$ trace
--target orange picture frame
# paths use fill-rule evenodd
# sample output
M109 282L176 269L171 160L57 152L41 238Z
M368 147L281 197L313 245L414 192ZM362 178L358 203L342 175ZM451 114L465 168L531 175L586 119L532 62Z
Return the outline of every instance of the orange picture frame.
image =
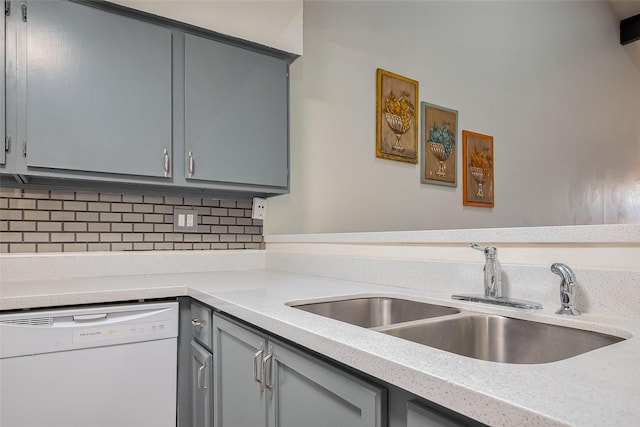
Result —
M462 144L463 192L463 205L488 208L493 208L495 203L494 190L494 179L495 171L493 137L491 136L471 131L463 130L462 135Z

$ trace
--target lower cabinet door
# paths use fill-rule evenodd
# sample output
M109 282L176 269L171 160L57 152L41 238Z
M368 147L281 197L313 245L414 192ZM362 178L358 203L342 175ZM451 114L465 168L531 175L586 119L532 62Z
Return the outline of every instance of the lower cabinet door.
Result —
M276 341L272 341L268 350L271 357L271 363L266 365L265 384L270 391L268 410L268 426L273 427L327 427L376 427L383 426L385 394L384 389L377 387L308 355Z
M191 393L191 413L192 427L210 427L212 420L212 412L213 406L211 381L212 373L212 354L207 350L192 339L191 344L191 378L192 382Z
M248 329L214 315L213 319L214 377L214 427L260 427L266 425L266 409L265 392L262 383L262 372L265 343L265 337Z

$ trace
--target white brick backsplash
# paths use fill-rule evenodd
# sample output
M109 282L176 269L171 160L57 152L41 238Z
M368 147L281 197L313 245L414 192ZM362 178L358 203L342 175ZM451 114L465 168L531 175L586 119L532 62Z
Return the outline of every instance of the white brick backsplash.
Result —
M89 202L88 205L88 210L94 212L109 212L111 209L111 204L106 202Z
M75 213L76 220L81 221L87 221L98 222L99 220L99 215L98 213L90 212L79 212Z
M37 230L40 231L57 232L62 231L62 223L60 222L38 222L37 225Z
M50 219L50 215L49 211L23 211L24 220L43 221L47 221Z
M39 243L41 244L37 244L37 252L62 252L63 248L62 244L56 243Z
M51 199L60 200L74 200L75 198L75 194L74 192L66 191L51 191L50 196Z
M88 250L91 251L110 251L111 249L111 244L109 243L89 243L88 246Z
M10 221L9 224L9 230L12 231L35 231L36 229L36 222L23 221Z
M85 201L98 201L99 199L99 194L97 193L77 192L76 193L76 200Z
M50 213L50 219L53 221L75 221L76 219L76 213L74 212L60 211L53 211L51 212Z
M87 202L79 201L64 201L63 204L63 210L68 211L86 211L87 209Z
M114 202L121 202L122 200L122 195L120 194L105 193L101 193L99 196L99 200L101 201Z
M85 232L89 229L87 223L77 222L66 222L64 223L63 224L63 231L68 232Z
M112 224L110 223L89 223L88 226L88 231L91 232L106 232L111 231L111 228Z
M122 200L123 202L132 203L142 203L143 201L143 196L141 195L131 195L123 194L122 196Z
M66 252L80 252L87 251L87 244L81 243L67 243L63 244L63 251Z
M9 202L9 209L36 209L36 201L34 200L18 199L10 199Z
M85 191L0 188L0 253L62 252L111 251L260 249L264 249L262 222L250 218L251 200L221 200L195 197L149 196L133 194L103 193ZM196 233L173 233L173 212L175 208L196 209L198 213L198 226Z

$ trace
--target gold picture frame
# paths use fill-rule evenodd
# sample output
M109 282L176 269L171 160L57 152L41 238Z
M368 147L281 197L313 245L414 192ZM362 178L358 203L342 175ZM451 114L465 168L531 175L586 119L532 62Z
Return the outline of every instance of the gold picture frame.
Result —
M420 141L421 165L421 182L452 187L457 187L457 158L459 150L458 137L458 111L425 102L420 103L421 129Z
M376 157L418 164L418 82L416 81L382 69L377 69L376 102Z
M463 146L463 205L490 208L494 208L494 160L493 137L491 136L469 131L463 130L462 134Z

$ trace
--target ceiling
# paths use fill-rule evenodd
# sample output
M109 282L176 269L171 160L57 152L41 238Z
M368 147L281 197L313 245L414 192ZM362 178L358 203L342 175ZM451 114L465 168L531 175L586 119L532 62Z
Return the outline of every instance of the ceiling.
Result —
M609 0L609 1L616 16L621 20L635 15L640 14L640 0Z
M609 0L613 11L619 20L626 19L626 18L640 14L640 0ZM637 42L630 43L624 46L625 49L629 54L638 69L640 70L640 41L635 41Z

